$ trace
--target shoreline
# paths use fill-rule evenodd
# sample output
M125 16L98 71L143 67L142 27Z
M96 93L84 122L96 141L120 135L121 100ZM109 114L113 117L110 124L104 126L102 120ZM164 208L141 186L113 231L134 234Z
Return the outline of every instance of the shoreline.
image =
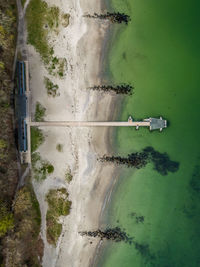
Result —
M43 129L45 137L45 142L39 147L38 151L43 158L50 161L54 167L54 173L49 176L44 182L40 183L33 181L34 188L41 207L42 221L41 235L44 242L44 247L43 266L53 267L76 266L90 266L96 251L99 241L80 236L77 232L87 230L99 228L101 214L108 188L112 185L115 167L103 165L97 161L98 157L110 152L110 132L113 129L102 128L100 132L98 128L88 129L78 129L68 128L66 129ZM88 3L74 4L72 0L67 4L61 0L59 5L53 0L47 1L49 5L58 5L60 9L65 12L74 12L71 16L71 23L66 29L62 29L62 37L60 32L57 39L51 39L54 46L55 53L59 56L63 56L64 47L68 47L64 54L71 66L70 71L63 80L59 80L54 77L51 80L59 84L60 96L56 98L52 99L46 96L43 83L43 76L49 76L39 56L31 46L29 46L29 53L31 78L32 104L31 108L33 117L35 108L35 104L38 100L45 106L47 114L44 120L64 120L68 119L75 120L105 120L113 118L114 103L116 103L117 96L102 94L97 92L87 91L87 87L101 82L101 76L103 45L108 23L96 20L87 20L81 16L88 12L101 12L102 5L98 7ZM65 187L69 193L69 198L72 202L72 208L69 215L59 219L63 224L63 230L61 235L55 248L47 243L46 238L46 220L47 204L45 200L45 196L49 189ZM66 166L70 167L73 177L73 181L67 185L64 179L64 174ZM59 154L55 148L57 140L64 142L64 151ZM81 25L82 33L80 36L80 26Z

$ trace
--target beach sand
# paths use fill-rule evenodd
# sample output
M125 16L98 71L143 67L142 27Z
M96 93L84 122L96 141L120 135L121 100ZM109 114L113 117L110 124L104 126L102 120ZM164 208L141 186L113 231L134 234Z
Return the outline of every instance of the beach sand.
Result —
M104 204L104 200L109 187L112 183L112 179L114 172L114 167L107 165L102 165L97 158L109 152L109 130L106 128L69 128L41 128L45 136L45 142L39 147L38 151L43 159L50 161L54 167L54 173L49 176L45 181L41 182L33 181L34 187L41 207L42 219L41 235L44 242L44 246L43 267L50 267L55 266L60 267L69 267L90 266L99 240L80 236L79 231L94 230L98 228L100 215ZM45 120L97 120L107 120L112 118L112 104L115 98L114 96L106 95L87 90L87 87L101 83L101 61L102 49L105 33L108 26L108 22L84 18L82 14L98 12L101 12L101 5L95 1L79 0L81 1L70 0L66 1L62 0L57 1L53 0L47 0L48 5L56 5L65 13L70 13L70 25L66 28L61 28L59 34L50 36L50 41L53 45L56 56L66 58L68 63L68 68L66 76L62 79L49 76L44 66L38 53L30 45L28 49L29 53L31 101L32 120L34 117L35 105L38 100L46 109L46 115ZM50 246L46 240L46 220L47 204L45 200L45 196L50 189L64 187L69 191L69 198L72 202L72 208L69 216L59 218L63 225L63 230L56 247ZM53 98L48 97L44 84L44 76L48 77L55 83L59 85L59 96ZM65 179L66 170L70 168L74 179L68 184ZM58 152L55 145L58 144L63 144L63 152Z

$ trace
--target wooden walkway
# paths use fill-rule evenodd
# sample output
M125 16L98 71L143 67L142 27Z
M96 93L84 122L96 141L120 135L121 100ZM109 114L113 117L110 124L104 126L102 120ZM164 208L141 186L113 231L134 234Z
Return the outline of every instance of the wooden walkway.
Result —
M110 127L108 126L115 127L150 127L150 123L149 121L133 122L135 121L120 122L116 121L108 122L103 122L85 121L49 121L47 122L29 122L30 126L45 127Z
M150 130L154 130L158 129L158 130L162 131L162 129L167 127L167 121L162 119L162 117L158 118L151 118L145 119L142 121L133 121L132 117L130 116L128 120L128 121L100 121L51 121L37 122L33 122L29 121L29 126L44 127L136 127L136 129L139 129L139 127L149 127Z

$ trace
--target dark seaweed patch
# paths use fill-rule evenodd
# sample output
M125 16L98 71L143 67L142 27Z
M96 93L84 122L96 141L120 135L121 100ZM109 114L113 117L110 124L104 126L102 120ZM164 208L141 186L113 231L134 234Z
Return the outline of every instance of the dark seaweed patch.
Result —
M154 166L154 169L160 173L162 175L167 175L169 171L170 172L176 172L179 168L179 163L175 161L170 160L169 155L168 157L167 153L161 153L153 149L153 147L146 147L143 151L147 153Z
M142 245L142 243L134 242L135 249L137 250L140 255L141 253L142 258L144 259L145 263L149 262L153 262L151 261L155 260L155 255L151 253L149 246L147 243L143 243Z
M110 240L116 242L124 241L126 243L132 244L133 240L133 238L129 236L126 232L119 227L114 227L116 228L107 228L107 229L103 231L100 229L93 231L83 231L78 233L83 236L96 237L101 239L101 240L105 239Z
M190 183L190 186L193 191L194 192L200 196L200 166L196 166L193 173Z
M154 169L162 175L164 176L168 174L168 172L174 172L178 171L179 167L179 163L175 161L170 160L169 156L165 153L161 153L157 151L152 147L146 147L146 148L141 151L143 152L138 152L129 154L127 157L115 156L108 156L104 155L100 160L100 161L105 162L109 162L114 163L118 165L125 165L128 167L134 167L138 169L142 169L141 168L146 166L147 163L152 162L154 166Z
M136 223L139 224L139 223L143 223L145 218L144 217L144 216L139 215L134 212L131 212L130 214L131 218L134 218Z

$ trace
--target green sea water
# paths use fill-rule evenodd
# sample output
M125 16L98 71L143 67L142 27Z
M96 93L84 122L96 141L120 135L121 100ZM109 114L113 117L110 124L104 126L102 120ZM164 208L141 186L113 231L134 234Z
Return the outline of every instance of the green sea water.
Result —
M166 1L160 0L112 0L112 7L116 10L127 13L131 16L131 23L127 26L120 25L121 31L115 39L109 52L109 68L112 75L112 81L116 83L127 82L135 85L134 95L125 99L120 119L126 120L130 114L136 119L162 116L169 121L169 127L161 132L157 131L151 132L147 129L139 129L139 131L129 128L119 128L115 133L115 153L123 155L138 151L149 146L162 153L166 152L170 159L179 163L179 169L175 172L170 172L166 175L159 174L151 163L139 170L121 168L121 176L106 212L109 227L119 226L132 236L139 246L131 245L124 243L107 243L101 253L98 266L107 267L138 267L142 266L165 267L200 267L200 143L199 139L200 131L200 28L200 1L194 0L170 0ZM137 216L144 216L144 222L137 222Z

